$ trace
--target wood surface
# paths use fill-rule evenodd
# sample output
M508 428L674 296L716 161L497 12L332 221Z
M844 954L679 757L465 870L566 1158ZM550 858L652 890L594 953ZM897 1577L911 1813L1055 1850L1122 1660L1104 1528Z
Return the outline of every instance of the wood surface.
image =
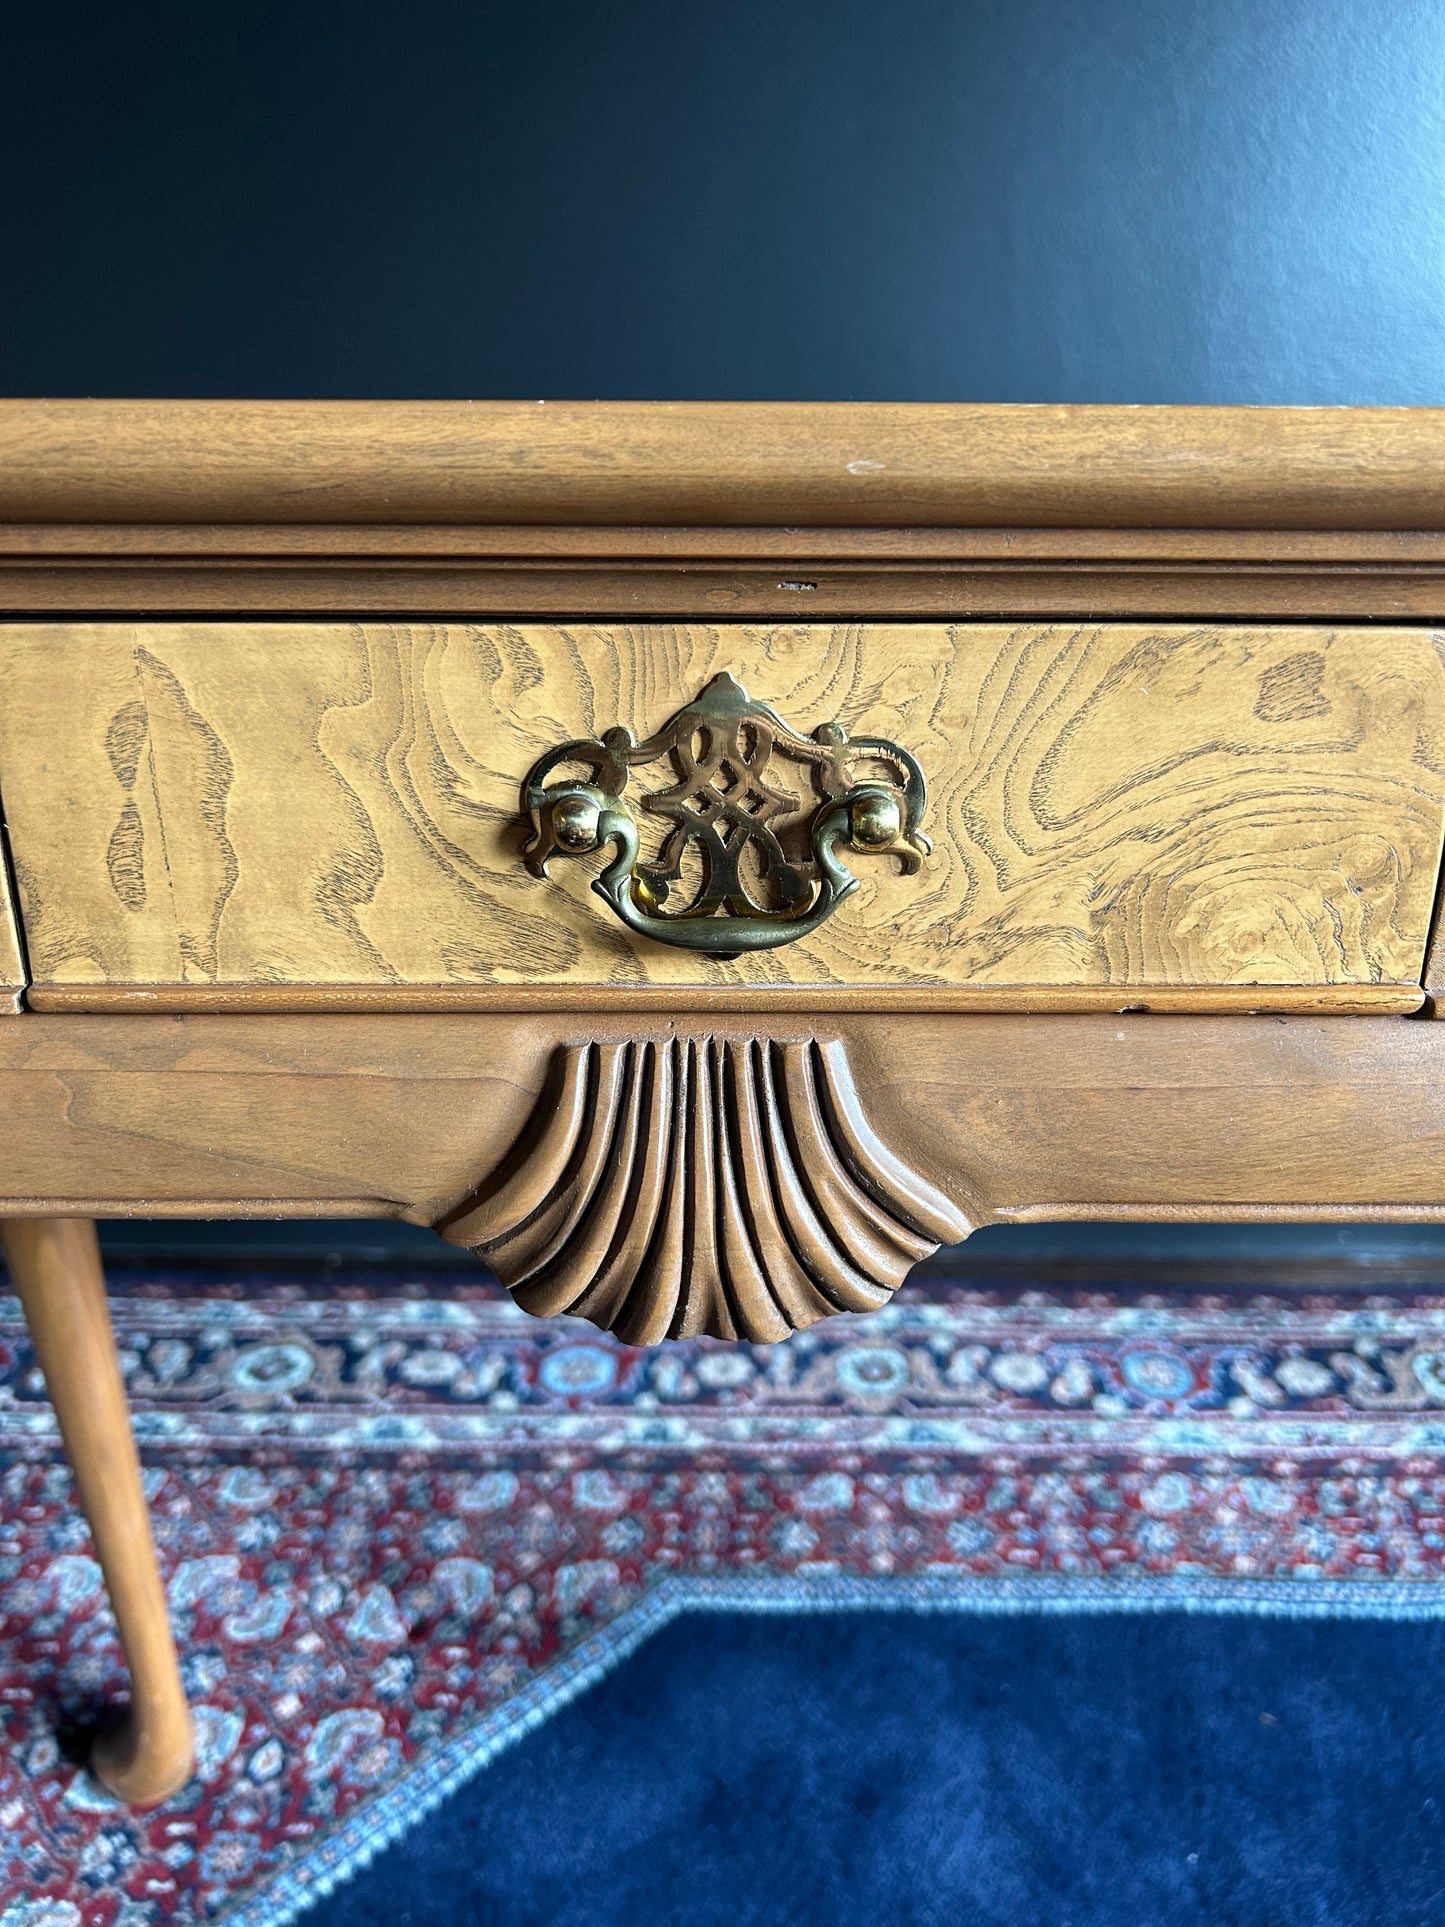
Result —
M1442 887L1437 902L1431 936L1427 951L1423 980L1422 1015L1433 1018L1445 1017L1445 878L1442 878Z
M1438 567L1412 563L1329 564L1156 563L1123 558L1111 564L1022 562L839 563L809 559L725 564L642 559L611 562L415 559L390 561L253 556L236 559L65 556L50 558L0 554L0 612L22 615L214 615L391 617L572 617L693 620L768 617L850 620L887 618L982 619L1220 618L1349 621L1445 619L1445 576Z
M803 1020L760 1027L680 1014L651 1030L654 1037L842 1041L877 1137L974 1225L1027 1218L1445 1221L1445 1027L1395 1018L1065 1017L841 1016L823 1028ZM494 1177L532 1119L559 1047L634 1042L649 1035L635 1021L481 1016L69 1017L29 1014L0 1028L0 1215L193 1216L377 1215L435 1224L453 1215Z
M1445 562L1445 532L1413 529L1306 529L1258 528L828 526L479 524L223 523L0 523L0 555L153 560L278 558L402 562L434 560L735 562L798 561L891 564L967 562L1014 562L1098 566L1124 561L1179 565L1435 567Z
M1431 531L1320 531L1199 529L610 527L604 526L128 525L0 524L0 609L20 613L177 613L557 615L698 617L797 616L818 618L1014 616L1445 619L1445 536Z
M546 1317L569 1311L640 1346L700 1334L765 1344L837 1313L880 1309L919 1261L971 1231L967 1219L891 1150L872 1127L842 1041L776 1042L706 1036L570 1046L560 1050L530 1126L492 1183L443 1223L446 1238L477 1250L527 1311Z
M0 627L0 765L35 993L139 986L429 986L765 989L804 986L1043 991L1155 987L1403 987L1402 1004L1416 1002L1445 816L1445 672L1430 631L1060 625L638 626L36 623ZM861 890L802 942L728 963L633 938L588 888L596 863L559 860L546 880L523 870L517 786L538 754L621 721L646 735L726 667L805 732L827 719L897 740L928 773L934 856L916 878L884 858L851 858Z
M1012 562L1098 567L1124 561L1179 565L1436 567L1445 561L1445 532L1415 529L1349 529L1082 527L795 526L546 524L158 523L0 523L0 556L155 560L287 558L400 562L433 560L739 562L899 563Z
M6 853L4 831L0 827L0 1016L13 1014L19 1011L26 975ZM3 824L3 809L0 809L0 824Z
M0 521L776 524L866 524L1440 529L1445 526L1445 411L1434 409L1145 408L783 403L270 402L25 399L0 402Z
M149 1806L165 1800L190 1778L193 1762L193 1731L177 1664L108 1309L95 1225L86 1218L61 1217L14 1220L0 1225L11 1282L21 1300L101 1566L131 1678L131 1702L124 1721L100 1735L90 1761L101 1782L130 1805Z
M53 985L26 991L27 1008L52 1012L191 1014L199 1012L425 1013L466 1011L528 1015L605 1010L656 1022L679 1009L768 1018L781 1014L819 1017L886 1007L892 1013L989 1014L1003 1011L1120 1014L1197 1012L1247 1014L1407 1015L1423 1009L1427 996L1421 984L1378 984L1301 986L1055 986L980 985L871 988L865 986L689 987L684 991L660 984L598 988L586 985L345 985L215 986Z

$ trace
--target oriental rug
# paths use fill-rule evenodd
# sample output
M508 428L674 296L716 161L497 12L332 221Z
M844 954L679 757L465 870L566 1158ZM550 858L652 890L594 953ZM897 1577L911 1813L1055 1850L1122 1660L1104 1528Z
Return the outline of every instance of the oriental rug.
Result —
M1445 1296L1426 1293L994 1292L962 1277L909 1291L872 1319L830 1322L773 1349L686 1342L638 1353L576 1323L535 1324L489 1288L394 1274L353 1282L271 1272L227 1279L138 1269L113 1276L114 1310L202 1755L197 1780L165 1808L137 1816L105 1797L73 1759L78 1734L125 1685L112 1625L14 1300L0 1309L0 1927L279 1927L334 1890L338 1903L364 1866L652 1636L710 1614L967 1613L983 1619L1174 1613L1415 1625L1445 1619Z

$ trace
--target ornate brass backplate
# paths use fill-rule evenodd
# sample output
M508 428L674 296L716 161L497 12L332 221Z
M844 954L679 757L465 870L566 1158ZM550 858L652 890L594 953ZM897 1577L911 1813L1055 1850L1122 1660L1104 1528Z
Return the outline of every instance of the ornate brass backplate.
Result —
M553 854L583 855L612 844L617 854L593 886L631 930L661 942L702 950L721 958L788 943L818 927L859 884L839 859L838 848L897 856L905 873L915 872L932 847L920 827L927 794L923 772L911 754L883 737L850 736L835 722L802 736L725 671L651 736L639 743L625 726L559 746L538 760L524 781L522 801L533 826L523 857L534 874L542 877ZM642 829L625 794L631 772L656 761L665 764L675 780L640 797L641 810L670 824L655 856L641 856ZM549 785L547 779L567 764L581 765L590 775ZM801 780L797 790L784 786L789 765ZM697 856L701 874L695 882L683 879ZM676 896L687 896L682 908L667 907Z

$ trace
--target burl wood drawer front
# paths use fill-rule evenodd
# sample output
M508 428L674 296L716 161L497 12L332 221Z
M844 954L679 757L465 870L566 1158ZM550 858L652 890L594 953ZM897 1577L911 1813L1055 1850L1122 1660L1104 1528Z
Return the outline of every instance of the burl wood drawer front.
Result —
M1376 1007L1415 1007L1445 817L1445 680L1438 637L1426 629L1085 624L652 625L177 623L19 623L0 628L0 769L35 997L142 986L854 986L1009 996L1093 986L1118 993L1335 986ZM601 856L554 862L547 878L528 874L519 788L533 761L562 743L623 725L645 738L725 671L804 734L833 721L906 748L925 772L931 855L912 876L889 856L849 856L861 888L799 941L727 960L638 938L590 890ZM666 829L642 800L661 785L642 772L633 788L643 834Z

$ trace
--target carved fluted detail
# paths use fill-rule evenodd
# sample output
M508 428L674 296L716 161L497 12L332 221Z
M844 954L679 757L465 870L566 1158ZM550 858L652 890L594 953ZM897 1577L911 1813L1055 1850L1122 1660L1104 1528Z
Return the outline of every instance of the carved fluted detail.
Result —
M884 1305L915 1263L971 1229L963 1213L884 1144L865 1114L843 1043L703 1037L572 1045L560 1051L553 1087L496 1180L441 1227L449 1240L474 1247L530 1313L576 1313L638 1345L703 1334L768 1343L839 1311L867 1312Z

